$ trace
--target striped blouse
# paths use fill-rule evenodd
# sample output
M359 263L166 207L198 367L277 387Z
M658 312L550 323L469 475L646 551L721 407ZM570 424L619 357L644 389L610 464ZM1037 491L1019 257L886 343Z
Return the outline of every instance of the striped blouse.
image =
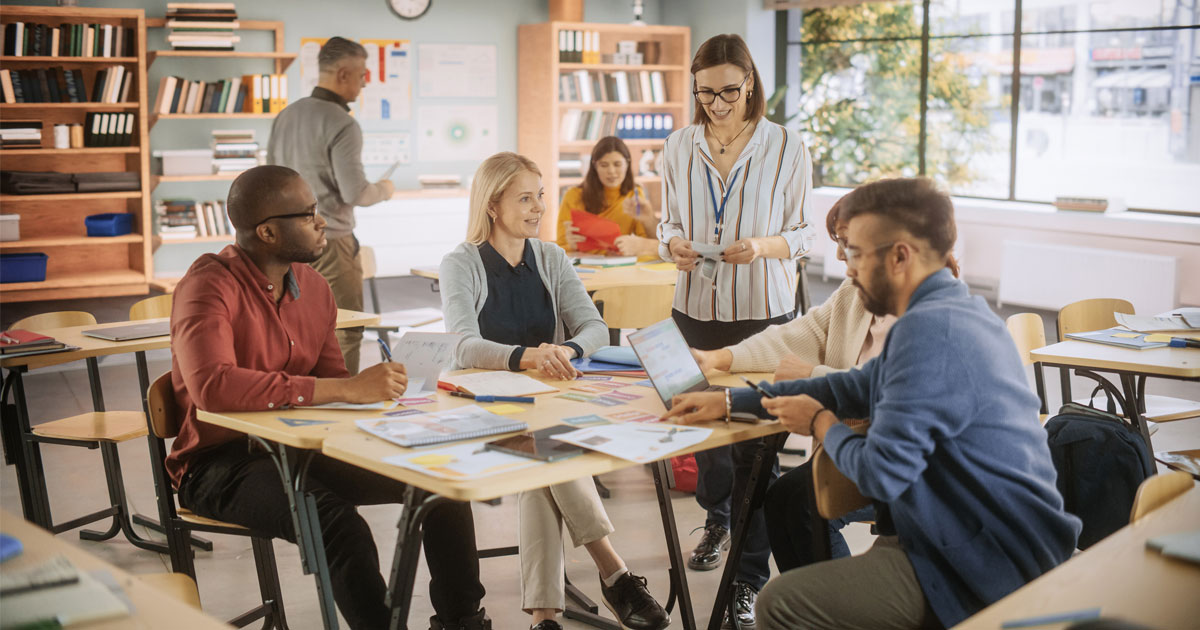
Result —
M690 272L680 272L673 307L694 319L726 321L757 320L777 317L794 311L796 268L792 260L811 248L814 231L804 220L810 205L812 168L810 156L798 133L762 118L725 181L721 179L711 156L701 125L691 125L670 134L663 148L663 220L658 227L659 251L664 260L673 260L666 243L676 236L692 241L727 246L742 238L781 235L791 247L789 259L758 259L747 265L718 263L714 282L702 276L700 266ZM718 235L717 204L727 198L721 229Z

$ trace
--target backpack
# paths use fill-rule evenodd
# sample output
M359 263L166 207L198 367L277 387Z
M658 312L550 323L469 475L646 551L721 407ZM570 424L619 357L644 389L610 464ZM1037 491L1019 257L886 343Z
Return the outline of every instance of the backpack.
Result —
M1057 487L1063 498L1065 510L1081 519L1083 526L1078 542L1079 549L1085 549L1128 524L1135 495L1141 483L1156 471L1143 436L1125 419L1113 413L1074 403L1067 403L1046 424L1049 448L1057 475Z

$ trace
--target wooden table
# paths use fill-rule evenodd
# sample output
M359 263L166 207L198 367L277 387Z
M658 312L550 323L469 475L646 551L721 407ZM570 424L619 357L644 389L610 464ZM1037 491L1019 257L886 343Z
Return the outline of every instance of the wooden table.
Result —
M663 264L659 262L651 262L619 267L600 268L596 267L583 267L584 271L578 274L586 290L590 293L600 289L626 286L663 285L675 285L678 277L678 271L674 269L651 269L652 266ZM436 283L440 277L438 267L412 267L411 275L428 279Z
M1153 454L1148 425L1144 417L1144 380L1139 387L1138 378L1151 377L1200 382L1200 350L1192 348L1172 348L1168 347L1139 350L1086 341L1068 340L1029 351L1032 360L1044 366L1073 369L1100 382L1119 404L1143 436L1148 450L1147 456L1152 460ZM1122 387L1120 392L1098 373L1117 374ZM1043 409L1047 404L1043 398Z
M77 346L78 350L0 359L0 368L7 370L4 387L13 389L17 410L15 423L6 421L0 424L5 450L9 460L15 463L24 518L46 529L53 527L40 452L39 442L45 441L32 433L22 376L27 371L82 360L86 360L94 412L103 412L105 408L97 359L102 356L135 353L143 402L149 381L145 355L146 351L170 348L170 335L119 342L105 340L83 335L83 331L129 325L133 322L123 321L111 323L32 331L50 336L71 346ZM124 533L135 545L166 553L161 545L137 537L126 525L130 515L125 513L123 484L114 484L110 491L117 493L117 512L114 516L121 522ZM341 328L372 325L381 321L378 314L339 309L336 327ZM168 317L140 321L135 323L152 323L168 321ZM116 451L113 447L107 456L117 461ZM139 518L138 522L150 525L149 519Z
M956 626L960 630L994 630L1006 621L1099 607L1103 616L1119 618L1161 630L1194 629L1200 624L1200 566L1162 556L1159 552L1145 549L1145 540L1163 534L1197 530L1200 526L1200 485L1193 485L1192 489L1134 523L1127 526ZM1059 629L1069 624L1057 624L1038 628Z
M399 536L391 575L389 600L393 611L393 627L404 628L420 552L420 525L429 508L444 500L482 501L638 465L633 462L594 452L550 464L474 480L444 480L382 462L382 458L411 451L356 429L354 419L383 415L379 412L358 412L292 408L286 412L198 413L199 420L251 435L270 450L283 472L285 486L293 495L302 556L306 572L315 574L320 592L329 593L328 573L324 566L315 507L303 490L303 476L308 456L318 450L328 456L409 484L399 527ZM653 463L655 481L671 564L671 598L678 597L683 627L692 630L696 627L666 481L667 459ZM532 430L560 424L560 418L612 410L585 403L556 398L554 394L542 394L526 412L509 416L525 421ZM716 422L703 425L715 431L704 443L673 453L679 455L760 437L785 435L777 421L753 424ZM659 414L666 411L653 389L634 387L631 392L643 395L625 406ZM435 403L417 406L424 412L470 405L474 402L438 392ZM294 427L279 421L280 414L290 418L334 420L329 424ZM337 627L333 600L322 595L322 608L327 628ZM749 482L754 486L761 477L764 492L767 457L761 455ZM743 384L734 377L727 375L714 380L714 384L731 386ZM735 521L735 540L742 531L748 510ZM546 381L564 391L575 383ZM616 381L631 383L641 379L614 377ZM721 608L716 608L715 623L719 625ZM476 440L484 443L502 436L493 436ZM729 566L737 565L731 551ZM770 375L749 375L753 377L770 379ZM740 546L735 542L734 552L740 553Z
M168 628L183 630L229 630L230 626L144 582L136 576L130 574L73 545L67 543L15 515L0 510L0 531L20 539L25 549L22 555L3 564L6 570L26 564L36 564L53 555L63 554L81 571L107 570L133 606L132 616L89 625L87 630L109 630L137 628L153 629Z

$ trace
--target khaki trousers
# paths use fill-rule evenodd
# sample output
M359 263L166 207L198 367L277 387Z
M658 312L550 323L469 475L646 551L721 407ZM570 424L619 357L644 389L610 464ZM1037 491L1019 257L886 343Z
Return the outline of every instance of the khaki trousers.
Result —
M863 630L940 628L940 624L929 608L910 561L894 536L878 537L873 547L864 554L809 565L789 571L770 581L757 597L756 616L758 630Z
M562 536L562 526L564 522L575 547L596 541L613 533L614 529L605 511L591 476L580 479L518 494L519 553L521 566L522 608L527 612L538 608L563 610L565 606L564 587L565 555Z
M363 311L363 271L358 257L359 243L352 233L347 237L329 238L327 247L318 259L310 265L327 280L338 308L359 311ZM357 374L359 370L361 344L363 335L363 327L339 329L336 334L348 370L351 375Z

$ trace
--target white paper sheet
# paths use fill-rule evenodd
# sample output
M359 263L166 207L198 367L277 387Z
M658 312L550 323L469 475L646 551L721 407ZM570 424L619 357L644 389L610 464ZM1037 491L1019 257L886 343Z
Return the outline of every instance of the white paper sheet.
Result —
M609 424L585 428L553 436L557 440L638 463L646 463L658 460L687 447L703 442L712 434L712 429L665 424L651 424L632 422L623 424Z
M410 332L406 333L392 348L391 353L394 361L404 364L409 380L405 396L412 397L436 392L437 381L441 373L452 363L454 351L462 337L455 333Z
M529 396L537 394L557 392L559 389L520 373L487 371L446 377L444 381L457 386L476 395L513 396Z
M1114 317L1118 323L1132 330L1145 333L1158 332L1200 330L1200 327L1189 326L1188 321L1181 315L1175 315L1171 314L1152 316L1136 315L1120 313L1114 313ZM1195 315L1188 313L1189 317L1194 319Z

